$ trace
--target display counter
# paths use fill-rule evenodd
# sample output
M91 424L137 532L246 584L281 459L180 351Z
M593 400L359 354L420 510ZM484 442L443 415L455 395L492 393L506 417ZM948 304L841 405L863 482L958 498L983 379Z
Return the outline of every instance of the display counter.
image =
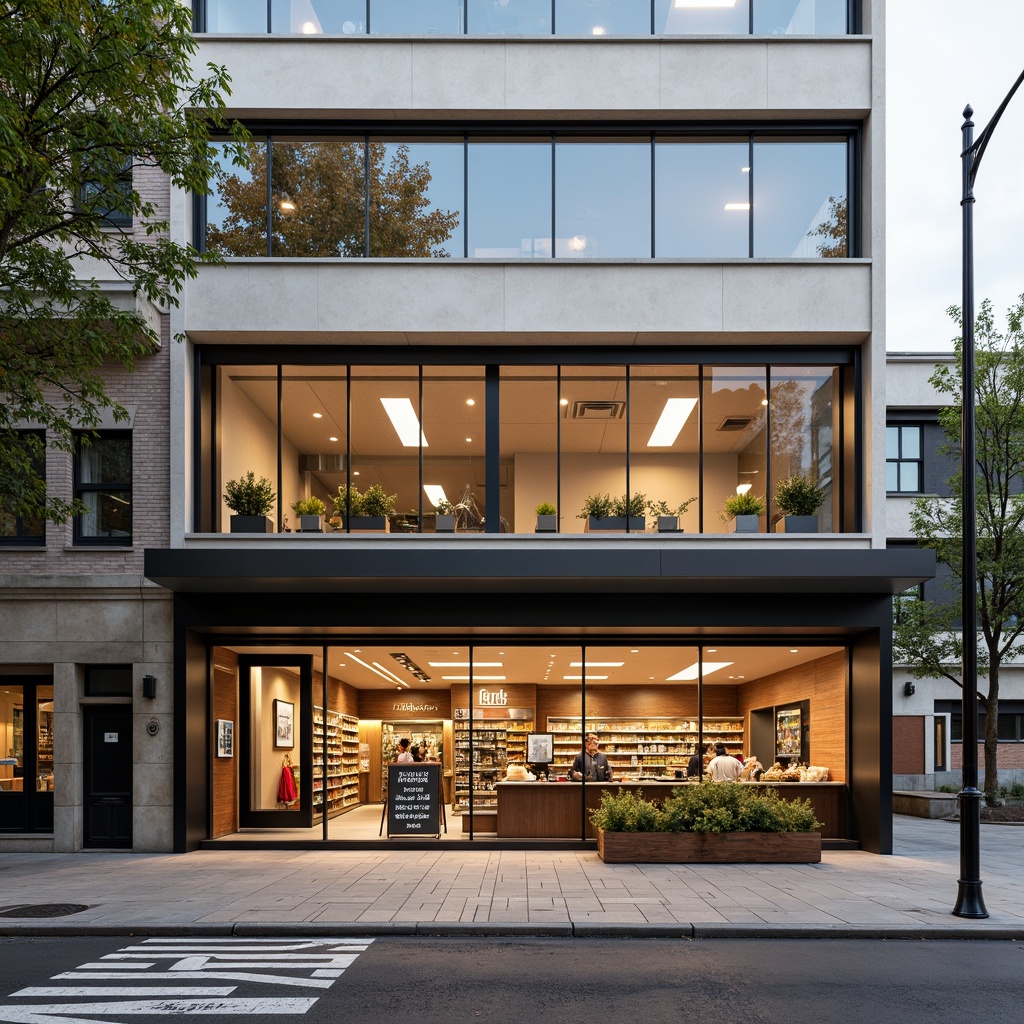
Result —
M593 839L597 835L589 820L591 810L599 807L604 790L642 792L646 798L658 801L668 796L673 788L685 784L673 779L662 782L595 783L563 782L503 782L497 784L497 833L499 838L579 838L581 827L581 789L585 788L586 836ZM843 782L817 783L735 783L744 786L775 789L783 799L809 799L816 816L822 823L821 836L826 839L848 839L847 789Z

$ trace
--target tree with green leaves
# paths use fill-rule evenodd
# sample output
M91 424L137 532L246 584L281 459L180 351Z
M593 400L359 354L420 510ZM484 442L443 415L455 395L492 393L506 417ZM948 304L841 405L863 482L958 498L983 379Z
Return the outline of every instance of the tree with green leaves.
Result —
M989 300L982 302L975 325L976 506L977 577L974 582L978 603L979 710L985 711L984 762L984 793L989 804L998 803L998 713L1000 669L1016 657L1024 623L1024 408L1024 294L1008 312L1005 332L997 328ZM951 497L925 497L914 501L910 527L923 546L934 549L938 563L949 568L947 600L897 601L894 628L895 661L907 665L917 678L944 678L961 686L962 643L972 641L960 633L962 581L962 476L959 467L949 479ZM947 439L939 454L960 456L962 400L962 337L955 340L956 361L936 367L930 381L939 393L949 396L951 403L940 410L939 421ZM962 329L962 317L957 306L947 311Z
M360 257L366 255L366 180L369 173L369 255L376 257L442 257L451 255L442 247L459 223L460 212L432 209L428 192L432 177L429 162L412 163L408 144L371 143L365 156L363 142L334 141L303 143L274 143L271 153L271 255L301 257ZM265 146L251 143L248 174L225 167L218 171L216 183L217 196L224 212L220 222L207 226L206 246L225 255L245 256L266 255L267 189Z
M176 294L206 256L169 238L168 214L135 187L138 169L159 167L176 187L207 193L218 155L207 139L211 125L233 135L233 158L244 161L245 130L225 122L224 105L230 82L225 68L208 64L203 78L191 65L197 46L191 34L191 9L177 0L3 0L0 4L0 506L9 514L58 522L85 509L47 492L43 471L46 448L71 451L76 432L96 427L105 408L119 421L128 418L125 409L109 395L103 371L117 365L130 370L160 342L158 331L140 309L120 309L96 278L121 279L136 296L162 311L177 303ZM26 425L46 433L24 432Z

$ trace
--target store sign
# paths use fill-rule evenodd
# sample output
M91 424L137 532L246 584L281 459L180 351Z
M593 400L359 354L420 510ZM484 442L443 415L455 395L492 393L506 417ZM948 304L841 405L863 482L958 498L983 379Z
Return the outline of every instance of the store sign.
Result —
M422 712L439 713L441 709L439 705L435 704L431 704L410 702L395 702L392 706L392 711L397 712Z
M417 764L388 764L388 836L430 836L439 837L441 817L441 765L437 763L421 763Z
M478 704L483 707L490 706L506 706L508 703L508 696L506 692L503 688L496 691L480 688L478 698Z
M104 743L117 743L119 734L115 732L105 732L104 735Z

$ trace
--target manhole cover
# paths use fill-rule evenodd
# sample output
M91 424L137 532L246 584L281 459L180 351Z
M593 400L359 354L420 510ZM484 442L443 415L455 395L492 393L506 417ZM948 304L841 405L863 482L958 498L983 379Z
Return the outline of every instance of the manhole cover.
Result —
M0 911L0 917L11 918L55 918L75 914L88 909L88 905L64 903L15 906Z

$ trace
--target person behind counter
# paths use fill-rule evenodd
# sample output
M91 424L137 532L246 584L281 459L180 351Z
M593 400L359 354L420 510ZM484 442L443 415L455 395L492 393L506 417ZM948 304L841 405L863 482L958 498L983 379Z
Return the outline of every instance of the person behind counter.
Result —
M687 770L687 777L699 779L703 776L704 770L704 756L710 748L710 744L703 744L698 749L689 759Z
M611 768L606 756L599 752L599 740L597 734L590 732L585 735L584 750L574 759L570 772L570 779L578 781L584 779L588 781L606 782L611 781Z
M718 782L736 782L742 773L743 767L740 761L728 754L724 745L718 742L715 747L715 756L711 761L708 767L712 780Z
M410 738L404 737L398 741L397 750L396 763L414 763L414 758L410 750Z

